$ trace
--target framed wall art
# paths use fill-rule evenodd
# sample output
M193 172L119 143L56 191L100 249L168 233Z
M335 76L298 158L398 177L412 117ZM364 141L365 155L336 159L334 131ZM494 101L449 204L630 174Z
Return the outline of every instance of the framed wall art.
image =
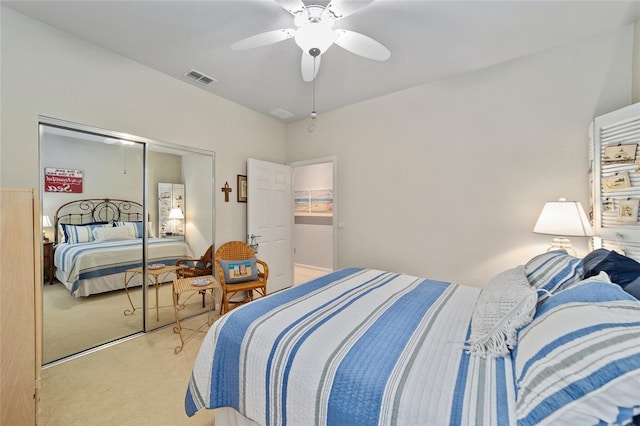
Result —
M626 145L606 146L604 150L603 164L615 164L634 163L636 158L637 144L624 144Z
M617 189L627 188L631 186L629 175L627 171L617 173L612 176L602 178L602 188L604 193L609 192L619 190Z
M616 220L619 223L624 223L628 224L633 223L637 223L638 219L638 209L640 200L634 199L621 200L618 213Z
M294 214L298 216L333 216L333 189L320 189L318 190L298 190L294 191Z
M60 168L54 168L46 167L44 175L44 188L45 192L72 193L83 193L83 173L81 170Z
M247 202L247 176L241 175L237 175L237 202Z

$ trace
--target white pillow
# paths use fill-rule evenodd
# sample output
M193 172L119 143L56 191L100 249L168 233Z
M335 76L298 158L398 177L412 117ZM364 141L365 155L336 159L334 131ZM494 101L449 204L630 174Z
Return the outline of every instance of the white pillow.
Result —
M536 310L537 295L536 290L532 288L526 277L524 264L515 268L507 270L494 277L482 291L479 297L472 317L471 332L468 343L470 347L470 354L484 357L491 356L495 357L506 355L517 343L517 330L530 323Z
M135 236L132 235L129 227L104 227L102 228L95 228L93 231L94 237L96 241L124 240L127 239L135 239Z

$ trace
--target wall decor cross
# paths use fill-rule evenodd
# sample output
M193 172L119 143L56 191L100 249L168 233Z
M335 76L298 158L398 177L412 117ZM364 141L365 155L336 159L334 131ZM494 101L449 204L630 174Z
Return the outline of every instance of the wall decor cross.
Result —
M225 193L225 202L229 202L229 193L232 192L232 188L228 185L228 182L225 182L225 184L221 189L221 191Z

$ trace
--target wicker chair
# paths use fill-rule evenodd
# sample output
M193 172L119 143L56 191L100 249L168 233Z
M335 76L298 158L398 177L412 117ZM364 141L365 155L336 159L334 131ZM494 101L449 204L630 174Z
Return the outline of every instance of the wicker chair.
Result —
M267 293L266 287L269 272L267 263L256 258L256 271L250 271L255 275L257 271L257 280L228 283L226 277L229 277L229 272L225 275L225 266L223 261L236 261L249 260L256 257L255 253L249 245L240 241L232 241L226 243L219 247L215 253L214 260L222 290L222 301L220 314L225 314L238 305L254 300L254 291L265 297ZM247 297L241 300L232 300L232 298L240 292L247 292ZM230 308L230 304L235 306Z
M212 257L213 251L213 244L207 250L203 256L197 259L195 258L184 258L176 260L176 266L181 268L175 271L177 278L189 278L208 275L213 275ZM205 308L205 292L200 292L202 295L202 307Z

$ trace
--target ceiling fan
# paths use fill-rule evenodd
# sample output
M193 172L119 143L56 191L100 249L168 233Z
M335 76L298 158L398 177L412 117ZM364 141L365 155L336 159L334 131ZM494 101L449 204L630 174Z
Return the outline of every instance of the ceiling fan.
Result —
M255 35L235 43L230 47L235 50L242 50L260 47L280 42L293 37L298 45L302 49L301 66L303 80L309 82L314 80L317 75L320 63L320 57L334 43L350 52L373 60L382 61L389 59L391 53L385 46L373 39L360 33L343 29L333 29L334 22L355 13L375 0L368 0L357 1L351 0L331 0L327 6L317 5L306 5L300 0L274 0L282 7L293 15L295 28L278 29Z

